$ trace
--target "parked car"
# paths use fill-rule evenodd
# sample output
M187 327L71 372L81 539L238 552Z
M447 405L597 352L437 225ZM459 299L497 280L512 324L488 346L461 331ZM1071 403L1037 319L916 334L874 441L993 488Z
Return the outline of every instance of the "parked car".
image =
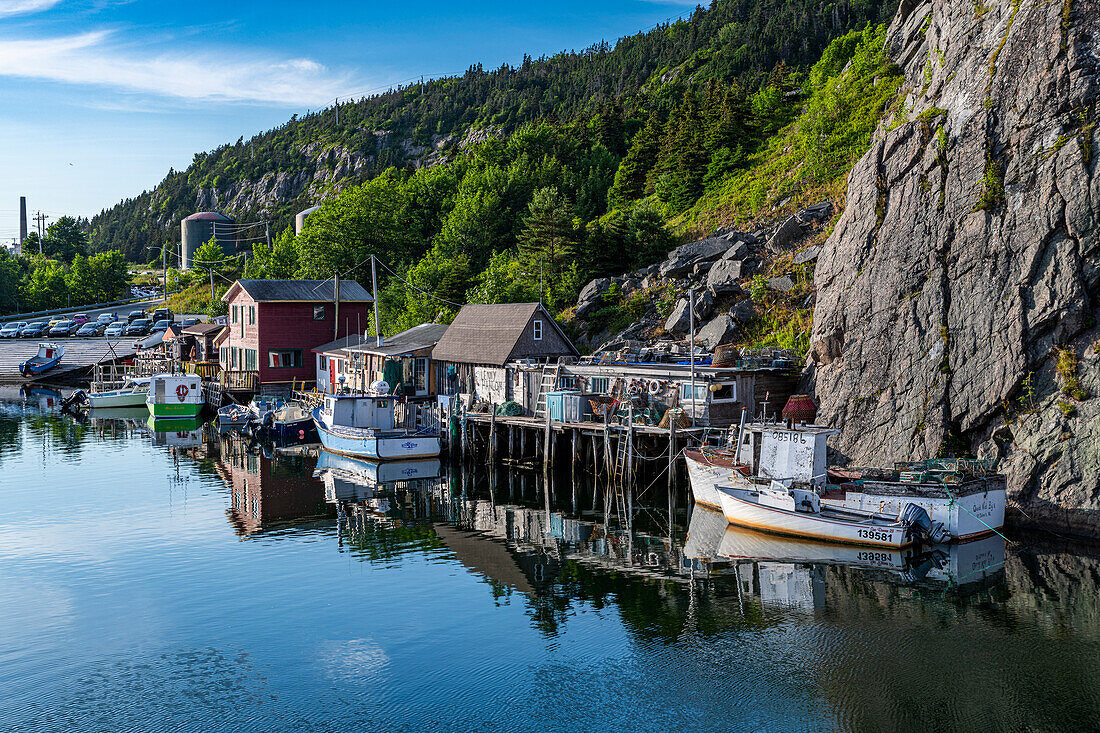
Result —
M113 322L107 326L104 333L105 337L116 339L121 338L127 325L124 321L119 320Z
M59 323L64 322L68 320L65 316L54 316L49 319L48 325L51 329Z
M78 325L82 325L88 322L91 319L85 314L81 313L79 314L75 314L70 320Z
M163 308L158 308L153 311L150 317L155 321L165 319L172 320L173 315L170 309L162 307Z
M74 323L73 321L66 320L56 324L49 329L49 336L54 337L61 337L70 336L74 334L81 324Z
M11 322L4 325L0 330L0 338L17 338L22 329L29 324L26 322Z
M162 319L155 322L150 330L150 334L155 333L162 331L166 331L171 322L169 319Z
M182 320L179 324L181 328L185 328L199 324L201 321L201 319L194 317L190 317Z
M76 332L75 336L97 336L102 334L105 329L107 324L92 321L82 324Z
M145 318L138 318L128 324L123 331L123 336L143 336L148 334L152 324L150 320Z
M140 309L132 311L128 314L127 320L127 324L134 322L136 320L145 318L145 311Z
M116 321L118 317L115 313L104 313L97 316L96 322L101 323L107 325Z
M21 330L19 336L22 338L38 338L48 333L49 327L47 322L35 322L27 325Z

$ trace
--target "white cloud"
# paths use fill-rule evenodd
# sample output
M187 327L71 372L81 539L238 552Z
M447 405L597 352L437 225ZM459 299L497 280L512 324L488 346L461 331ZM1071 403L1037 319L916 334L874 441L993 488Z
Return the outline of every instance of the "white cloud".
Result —
M30 14L40 12L48 9L58 4L61 0L0 0L0 17L23 14Z
M127 91L199 101L232 101L295 106L322 106L350 88L362 88L364 82L333 71L313 60L264 57L244 52L197 52L189 54L180 51L145 56L111 46L112 33L108 31L91 31L81 34L47 39L17 40L0 39L0 76L36 79L75 84L97 85Z

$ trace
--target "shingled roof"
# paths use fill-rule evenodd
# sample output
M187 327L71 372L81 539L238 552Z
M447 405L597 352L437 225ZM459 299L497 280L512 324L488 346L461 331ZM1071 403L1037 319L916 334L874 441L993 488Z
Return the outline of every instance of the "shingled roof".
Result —
M397 356L433 346L437 344L449 328L445 325L430 323L424 323L392 336L384 337L383 346L377 347L375 337L370 337L361 345L350 348L353 351L385 356Z
M542 312L546 329L555 331L567 348L546 353L539 356L556 356L577 355L577 351L548 312L539 303L483 304L464 305L432 352L432 358L439 361L502 366L510 360L529 356L514 353L527 325L536 312Z
M235 282L221 300L228 303L240 290L244 290L256 302L330 302L334 300L334 280L285 280L243 279ZM353 280L340 281L340 302L372 302L372 297L363 287Z

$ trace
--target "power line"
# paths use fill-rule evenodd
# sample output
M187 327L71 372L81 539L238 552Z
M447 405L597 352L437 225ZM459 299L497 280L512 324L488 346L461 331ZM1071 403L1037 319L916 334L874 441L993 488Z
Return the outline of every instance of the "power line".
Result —
M379 259L375 256L375 261L388 271L397 279L409 287L419 292L443 303L456 307L461 308L462 304L456 303L443 299L416 286L403 279L394 271Z

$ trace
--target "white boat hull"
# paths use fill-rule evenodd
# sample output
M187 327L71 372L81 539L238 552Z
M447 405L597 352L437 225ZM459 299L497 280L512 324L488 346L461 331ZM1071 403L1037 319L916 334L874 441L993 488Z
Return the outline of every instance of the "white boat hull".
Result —
M146 407L147 391L137 392L130 390L115 390L113 391L91 394L87 395L88 406L93 409Z
M734 489L721 489L720 494L723 513L730 524L782 535L832 542L873 547L905 547L913 543L909 529L896 523L889 524L867 521L847 521L817 513L792 511L762 504L739 497L738 493L749 494L745 491Z
M356 428L341 426L329 427L320 416L321 411L318 407L313 414L313 420L323 447L330 452L352 457L380 460L394 460L435 457L441 453L441 442L438 434L390 434L366 428Z
M933 522L941 523L955 540L973 539L1001 529L1004 523L1006 493L1004 489L991 489L985 492L974 493L954 498L932 498L913 495L900 496L848 490L843 498L822 497L821 504L826 507L896 516L906 504L914 504L924 509Z

